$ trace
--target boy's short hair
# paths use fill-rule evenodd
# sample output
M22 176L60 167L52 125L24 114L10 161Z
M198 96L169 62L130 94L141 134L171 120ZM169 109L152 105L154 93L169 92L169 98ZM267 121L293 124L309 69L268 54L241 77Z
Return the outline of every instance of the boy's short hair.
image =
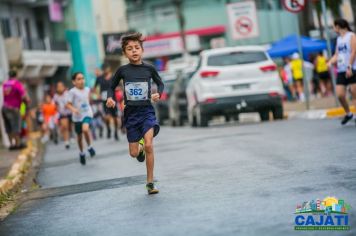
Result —
M76 79L77 75L82 74L82 72L76 72L72 75L72 79L71 77L72 81L74 81Z
M141 33L137 32L133 33L130 33L123 36L122 35L121 41L122 47L122 51L125 52L125 48L127 45L129 41L135 41L139 42L140 45L143 49L143 44L144 40Z

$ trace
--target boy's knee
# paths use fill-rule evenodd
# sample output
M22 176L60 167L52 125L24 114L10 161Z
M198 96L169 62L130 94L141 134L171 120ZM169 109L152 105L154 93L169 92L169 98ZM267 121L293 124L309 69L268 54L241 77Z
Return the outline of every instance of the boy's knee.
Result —
M130 150L130 155L132 158L136 158L138 155L139 154L138 150Z
M153 144L151 143L145 143L144 148L146 150L144 151L148 153L153 152Z
M86 125L86 124L82 126L82 131L86 133L89 132L89 125Z

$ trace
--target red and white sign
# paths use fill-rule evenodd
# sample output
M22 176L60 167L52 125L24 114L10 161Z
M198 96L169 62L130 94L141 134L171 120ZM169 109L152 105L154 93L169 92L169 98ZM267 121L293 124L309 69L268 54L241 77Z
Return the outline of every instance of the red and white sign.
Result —
M254 1L246 1L242 2L238 2L230 4L227 4L227 10L232 38L236 40L249 38L258 37L259 35L259 31L257 15L256 7Z
M282 4L286 10L291 12L293 13L297 13L303 11L303 8L304 10L306 4L306 0L281 0L282 2Z

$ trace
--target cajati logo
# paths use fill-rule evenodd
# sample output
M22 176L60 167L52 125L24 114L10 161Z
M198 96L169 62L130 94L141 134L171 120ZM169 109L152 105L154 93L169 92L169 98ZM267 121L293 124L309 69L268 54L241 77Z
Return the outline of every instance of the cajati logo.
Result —
M323 200L317 199L316 200L306 201L296 206L295 217L295 230L350 230L349 221L350 223L348 212L351 206L341 199L337 199L336 197L327 197Z

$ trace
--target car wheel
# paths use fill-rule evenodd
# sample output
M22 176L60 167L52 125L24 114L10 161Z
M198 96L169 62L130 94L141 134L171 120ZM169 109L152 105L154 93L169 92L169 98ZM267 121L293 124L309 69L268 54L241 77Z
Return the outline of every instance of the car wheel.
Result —
M269 110L264 110L259 112L261 120L262 121L269 121Z
M279 120L283 119L283 107L281 106L277 106L273 108L272 111L274 120Z
M208 125L208 116L202 113L202 112L199 106L198 106L195 113L196 115L197 125L201 127L207 127Z

